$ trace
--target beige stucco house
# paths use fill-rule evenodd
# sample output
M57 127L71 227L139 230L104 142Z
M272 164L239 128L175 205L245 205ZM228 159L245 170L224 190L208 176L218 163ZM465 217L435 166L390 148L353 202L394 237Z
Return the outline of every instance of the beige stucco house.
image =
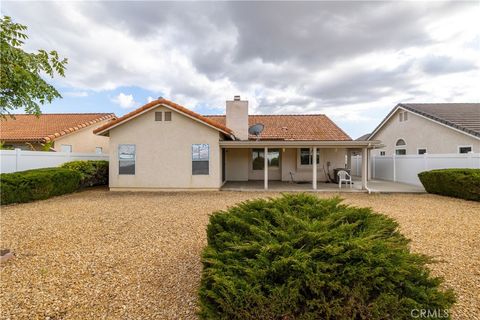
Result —
M368 150L378 145L379 141L354 141L328 118L324 115L248 115L248 103L236 96L234 100L226 102L226 115L216 116L203 116L164 98L157 99L95 130L98 135L110 137L110 190L218 190L228 181L263 181L264 188L268 189L269 181L310 182L313 189L317 189L317 182L322 182L333 176L333 168L345 168L347 150L359 150L366 158ZM255 134L249 131L250 126L261 123L264 130ZM366 165L362 177L362 186L367 189Z
M0 140L5 148L18 148L23 150L44 151L69 152L82 153L108 153L109 143L109 139L95 134L94 135L93 130L115 119L114 113L69 113L67 114L42 114L38 116L34 115L20 114L10 116L0 119Z
M362 137L369 141L381 140L384 147L370 151L373 156L396 155L441 154L480 152L480 103L407 104L403 103L395 106L387 116L368 137Z

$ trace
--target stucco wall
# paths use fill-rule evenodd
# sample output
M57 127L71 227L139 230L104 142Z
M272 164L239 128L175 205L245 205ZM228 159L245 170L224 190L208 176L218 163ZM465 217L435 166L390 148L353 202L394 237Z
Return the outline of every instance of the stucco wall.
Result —
M218 189L221 184L221 157L219 145L219 135L218 131L165 107L159 107L121 125L110 130L110 190L131 189ZM136 144L136 170L135 175L118 175L118 144ZM209 144L209 175L192 175L192 144ZM155 121L155 114L159 111L172 111L172 121Z
M226 149L226 181L248 181L249 167L250 149Z
M299 149L285 149L284 156L284 160L282 168L282 181L290 181L290 170L294 175L295 181L312 181L312 172L313 170L312 165L300 165ZM327 181L323 168L327 169L327 162L330 162L330 175L333 179L333 168L345 168L345 161L346 149L342 148L335 148L329 149L319 148L319 163L317 166L317 181Z
M112 119L108 119L103 121L87 127L75 132L69 134L65 136L55 139L53 147L55 151L60 152L62 144L72 146L72 152L87 153L96 153L96 147L102 147L102 153L107 154L109 153L109 138L107 137L97 135L93 133L93 130L103 125Z
M373 155L379 155L381 151L385 151L387 156L395 153L395 145L398 139L403 139L407 142L405 148L407 154L417 154L417 148L427 148L427 153L434 154L458 153L458 146L463 145L472 145L472 151L476 153L480 152L480 140L471 137L419 116L412 112L408 112L408 121L399 122L398 110L381 129L371 138L374 140L380 140L386 147L382 149L375 149L371 151Z
M274 180L291 181L290 171L294 174L295 181L311 181L312 177L312 165L300 165L299 149L295 148L280 148L281 153L280 168L270 168L269 175L269 180ZM264 176L263 170L259 171L252 171L251 149L227 149L227 181L263 180ZM338 167L345 168L345 161L346 149L342 148L332 149L319 149L320 159L320 163L317 168L317 181L327 181L323 169L323 165L327 170L327 162L330 162L330 175L333 179L333 169Z

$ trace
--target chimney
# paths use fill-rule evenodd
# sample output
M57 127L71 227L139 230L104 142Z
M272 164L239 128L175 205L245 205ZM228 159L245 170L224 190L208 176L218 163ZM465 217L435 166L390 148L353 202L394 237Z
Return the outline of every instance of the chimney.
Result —
M248 101L242 101L239 95L235 95L233 101L226 101L226 125L229 129L233 130L234 134L238 139L243 140L248 140Z

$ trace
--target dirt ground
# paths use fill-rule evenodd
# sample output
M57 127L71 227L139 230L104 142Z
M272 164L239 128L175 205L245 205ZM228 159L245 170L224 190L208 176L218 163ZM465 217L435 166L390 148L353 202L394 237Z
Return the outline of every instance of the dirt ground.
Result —
M0 297L1 319L196 319L197 290L201 272L200 255L206 243L206 228L209 214L247 199L279 195L274 193L224 192L160 193L115 193L99 188L27 204L1 207L1 247L11 249L17 257L1 266ZM403 233L412 240L412 250L434 256L439 261L431 266L434 274L445 277L447 286L455 290L459 299L452 312L454 319L480 319L480 203L425 194L378 194L350 193L341 195L347 203L358 206L368 206L397 220ZM318 193L318 197L329 197L335 194Z

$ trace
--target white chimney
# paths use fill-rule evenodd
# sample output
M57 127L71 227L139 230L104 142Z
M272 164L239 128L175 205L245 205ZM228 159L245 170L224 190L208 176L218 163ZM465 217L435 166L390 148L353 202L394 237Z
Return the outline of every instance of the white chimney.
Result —
M226 101L226 125L229 129L233 130L235 137L241 140L248 140L248 101L241 101L239 96L234 96L234 101Z

